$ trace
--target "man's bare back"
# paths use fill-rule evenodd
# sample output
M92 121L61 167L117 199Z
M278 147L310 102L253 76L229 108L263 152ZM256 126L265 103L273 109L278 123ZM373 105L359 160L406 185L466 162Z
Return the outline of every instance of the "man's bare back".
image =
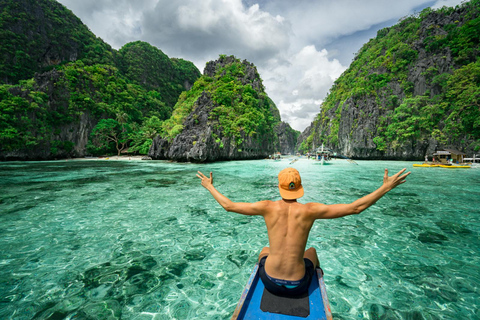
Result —
M269 243L269 250L263 254L268 254L268 258L265 263L265 269L268 274L273 277L288 280L297 280L302 278L305 272L304 263L304 253L309 233L314 221L313 217L304 213L307 212L306 205L299 203L295 200L282 200L278 201L268 201L263 215L267 228ZM261 254L260 259L264 256Z
M304 258L310 259L315 267L319 266L318 260L315 249L311 248L305 251L308 235L316 219L331 219L353 214L358 214L373 204L388 192L397 186L405 182L405 178L411 173L403 174L406 169L401 170L396 174L389 177L387 168L385 171L382 186L373 192L349 204L341 204L327 205L319 203L312 203L302 204L297 202L295 198L303 196L303 189L298 171L288 167L279 174L279 189L283 200L275 201L268 200L252 203L233 202L213 187L213 177L211 172L209 178L199 171L197 177L201 179L202 184L225 210L246 215L262 215L265 221L269 240L269 247L264 247L259 256L259 260L266 256L265 265L265 271L269 277L286 280L300 280L305 274L305 267ZM287 177L281 174L287 172ZM289 177L293 174L293 178Z

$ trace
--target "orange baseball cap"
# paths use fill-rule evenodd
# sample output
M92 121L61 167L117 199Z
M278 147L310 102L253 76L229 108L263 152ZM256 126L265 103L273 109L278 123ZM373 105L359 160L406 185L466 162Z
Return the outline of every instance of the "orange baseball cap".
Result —
M299 173L296 169L292 168L286 168L281 171L278 176L279 184L279 188L280 194L283 199L289 200L298 199L304 195L304 190L301 183L301 178Z

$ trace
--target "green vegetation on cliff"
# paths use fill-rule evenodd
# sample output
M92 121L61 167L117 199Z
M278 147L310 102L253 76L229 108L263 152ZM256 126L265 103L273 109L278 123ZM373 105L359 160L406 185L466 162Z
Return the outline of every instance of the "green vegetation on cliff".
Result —
M56 1L52 0L1 0L0 5L0 57L0 83L16 84L21 80L32 78L35 72L46 72L54 66L81 59L87 65L98 64L113 64L115 53L111 47L93 34L72 12Z
M218 125L226 137L234 138L239 147L242 143L242 135L251 136L256 134L260 136L265 133L273 131L274 127L279 121L270 110L276 108L264 92L264 88L260 85L256 91L257 82L261 82L260 76L255 72L254 77L246 77L247 73L254 68L247 62L242 62L232 56L228 57L221 55L213 76L203 75L197 80L191 90L182 93L174 109L172 117L164 122L162 136L170 141L182 131L185 118L194 110L195 104L202 94L207 95L213 100L213 106L210 115L210 120Z
M332 147L338 146L343 119L342 115L348 113L348 108L361 105L363 101L371 100L375 101L377 117L376 132L369 132L378 151L394 150L403 146L432 138L436 139L440 144L462 146L470 150L480 150L480 0L473 0L455 8L443 8L435 11L429 8L424 10L417 16L407 17L393 27L379 30L376 37L363 46L350 66L336 81L322 105L321 110L314 122L310 137L305 140L302 145L303 150L309 150L316 138ZM371 111L361 111L350 127L343 130L353 132L358 129L359 122L368 117L372 117Z
M121 71L126 77L135 83L144 87L149 90L154 90L158 91L167 105L173 108L180 94L191 86L200 75L200 73L193 63L182 59L171 59L157 48L145 42L138 41L127 44L120 49L118 55L118 64ZM187 88L184 87L187 82Z
M154 116L158 118L165 119L170 116L171 110L164 105L158 92L154 91L147 91L138 85L130 84L121 76L116 68L108 65L100 65L86 66L81 61L65 65L62 70L48 73L49 78L45 81L53 85L50 89L43 88L34 80L22 81L19 86L4 85L0 86L0 139L2 150L12 151L28 147L48 144L52 138L59 135L62 128L80 122L80 118L85 114L97 119L107 118L116 119L120 114L124 114L125 122L140 125L147 119ZM71 147L71 141L62 141L57 143L52 152L53 156L62 149L67 152ZM112 147L99 143L98 149L92 145L92 152L100 152L111 151Z
M188 89L201 74L191 62L180 59L170 59L160 50L144 42L136 42L127 44L117 52L97 37L70 11L54 0L6 0L0 2L0 53L2 57L0 68L0 157L12 158L4 154L12 154L19 158L47 158L85 154L85 149L72 153L78 142L88 139L88 150L90 154L116 153L128 148L132 152L147 153L153 138L161 130L162 122L171 116L173 107L182 91Z

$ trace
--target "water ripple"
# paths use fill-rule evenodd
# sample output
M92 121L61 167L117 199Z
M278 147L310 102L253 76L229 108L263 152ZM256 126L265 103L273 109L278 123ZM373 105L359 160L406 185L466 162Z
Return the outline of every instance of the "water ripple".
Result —
M195 175L196 171L213 172L218 189L234 200L251 202L265 199L278 200L276 176L289 162L258 161L217 163L200 165L159 162L58 161L1 163L0 230L0 319L229 319L261 249L268 241L263 219L226 213L201 187ZM466 170L462 172L415 170L404 185L390 193L361 215L332 220L316 221L307 245L317 247L335 319L480 319L480 218L478 206L479 185L464 181L480 182L480 170ZM379 187L385 166L392 172L412 165L406 162L390 162L360 161L358 166L339 161L329 166L321 167L305 160L294 164L301 172L306 193L301 202L348 203Z

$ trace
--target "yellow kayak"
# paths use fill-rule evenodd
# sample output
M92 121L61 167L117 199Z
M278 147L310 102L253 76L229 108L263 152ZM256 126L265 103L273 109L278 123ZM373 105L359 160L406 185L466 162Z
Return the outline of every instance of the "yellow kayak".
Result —
M428 164L413 164L413 167L437 167L453 169L467 169L471 167L471 166L450 165L446 165Z
M413 167L440 167L440 165L430 164L413 164Z
M439 166L443 168L456 169L467 169L471 167L469 166L462 166L450 165L452 166L445 165L441 165Z

